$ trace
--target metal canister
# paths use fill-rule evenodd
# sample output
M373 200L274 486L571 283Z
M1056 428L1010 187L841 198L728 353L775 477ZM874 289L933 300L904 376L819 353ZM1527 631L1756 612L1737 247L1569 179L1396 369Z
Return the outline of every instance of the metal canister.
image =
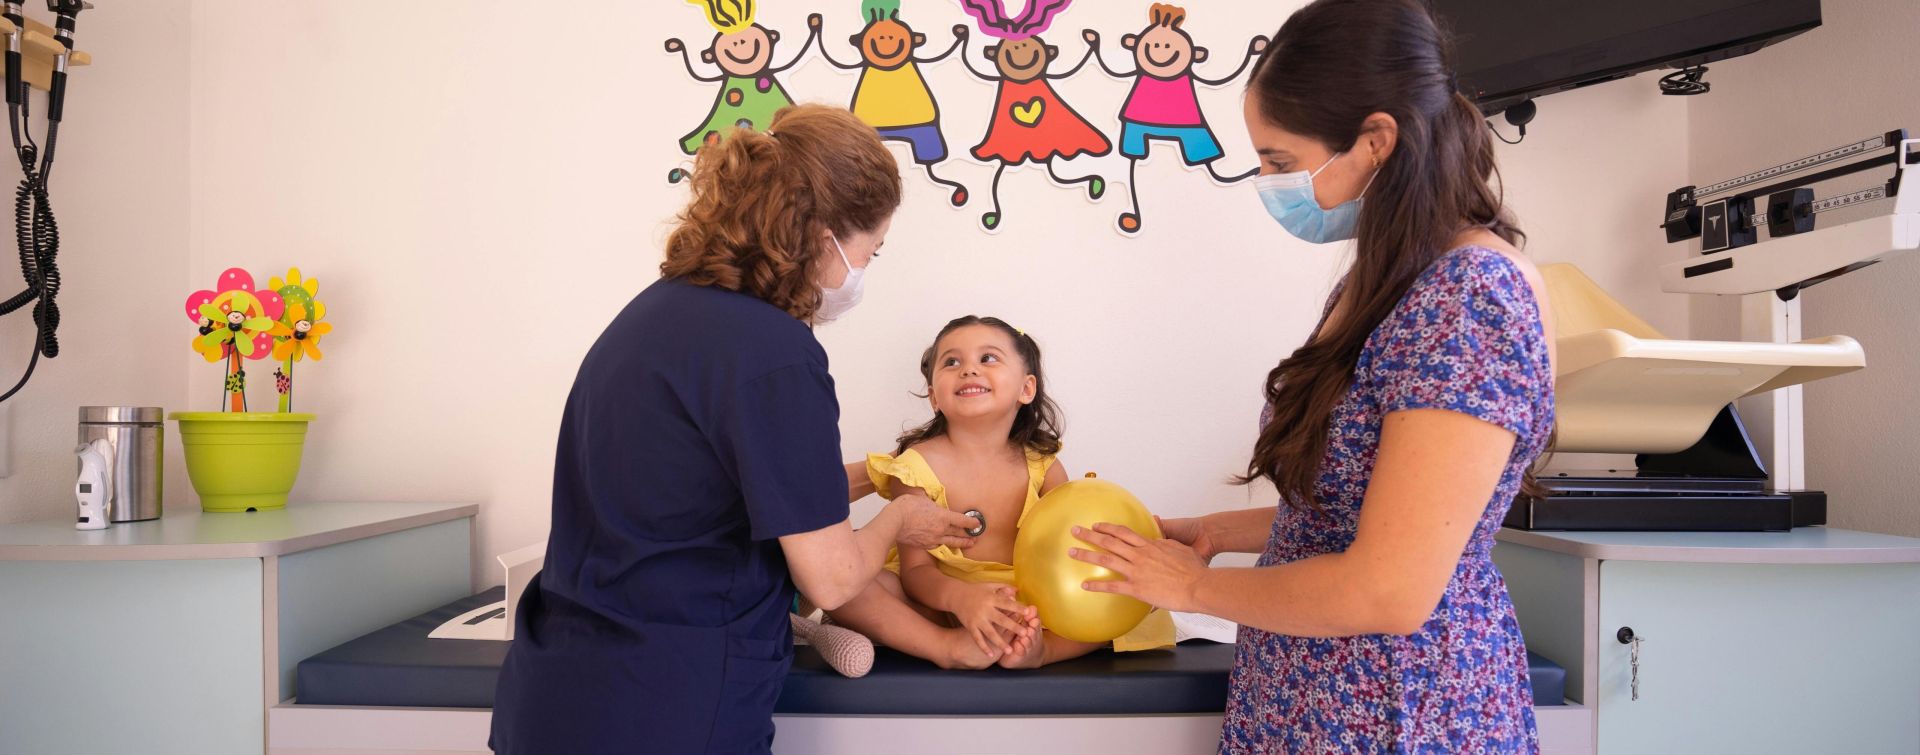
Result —
M113 449L111 521L117 523L161 518L164 463L164 410L158 407L90 406L79 409L79 444L85 445L96 439L105 439Z

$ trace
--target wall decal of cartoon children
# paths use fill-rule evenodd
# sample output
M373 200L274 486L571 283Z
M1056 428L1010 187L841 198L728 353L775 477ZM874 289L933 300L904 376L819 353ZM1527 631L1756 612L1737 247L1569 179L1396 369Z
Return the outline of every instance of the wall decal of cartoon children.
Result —
M1177 143L1187 166L1203 165L1213 181L1227 186L1247 179L1259 172L1257 167L1235 175L1222 175L1213 164L1225 154L1198 104L1195 85L1221 86L1240 76L1266 48L1268 38L1256 35L1248 44L1246 57L1226 76L1216 79L1203 78L1193 67L1210 59L1208 48L1197 46L1183 26L1188 12L1180 6L1154 2L1148 11L1149 23L1140 33L1123 35L1121 47L1133 53L1135 70L1127 73L1111 68L1099 52L1100 34L1092 28L1082 32L1101 68L1114 78L1135 78L1134 85L1121 109L1120 153L1128 159L1129 209L1118 217L1118 229L1127 234L1140 232L1143 222L1134 178L1139 162L1148 156L1149 141L1169 141Z
M970 194L963 184L936 175L934 166L948 159L949 151L940 127L940 108L919 68L919 64L939 62L961 50L967 37L966 26L954 26L955 40L947 50L931 57L916 57L914 53L927 44L927 38L900 19L900 0L863 0L861 7L864 28L849 39L861 57L850 63L840 63L827 51L823 36L820 53L832 66L844 70L860 69L860 77L848 109L869 125L874 126L884 140L900 141L910 145L914 162L922 167L930 181L950 190L950 202L955 208L965 204Z
M678 37L666 40L665 51L681 55L689 76L700 82L724 82L705 121L681 139L682 152L691 156L707 144L718 142L737 126L756 130L768 125L776 111L794 103L776 76L799 63L820 32L821 17L817 14L808 17L809 35L792 58L782 65L773 64L774 50L782 34L756 23L757 0L685 0L690 4L701 6L716 33L710 45L699 54L702 62L719 67L718 76L704 76L695 68L688 48ZM669 181L676 184L687 176L683 169L676 168L669 172Z
M1098 174L1069 179L1056 172L1054 162L1082 155L1102 156L1112 152L1110 140L1076 111L1054 90L1048 80L1068 78L1081 69L1093 55L1092 49L1073 68L1061 73L1048 73L1048 65L1059 57L1060 48L1047 44L1039 37L1072 0L1029 0L1020 15L1009 17L1001 0L958 0L983 34L1001 41L984 48L985 57L995 63L995 72L977 71L963 52L968 71L985 81L998 82L996 100L987 133L971 154L982 162L996 163L991 192L993 208L982 216L982 226L988 231L998 230L1003 220L998 193L1000 181L1007 168L1030 162L1044 165L1051 180L1062 186L1085 184L1089 199L1098 200L1105 192L1106 180Z

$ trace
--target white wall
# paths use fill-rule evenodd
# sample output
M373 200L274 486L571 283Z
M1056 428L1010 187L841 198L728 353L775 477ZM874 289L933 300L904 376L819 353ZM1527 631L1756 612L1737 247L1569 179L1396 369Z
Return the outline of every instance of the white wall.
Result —
M303 366L299 409L318 412L296 498L473 500L483 504L479 570L493 581L489 556L544 537L557 416L579 360L606 321L653 277L666 222L685 196L662 179L678 159L676 140L703 117L715 91L691 80L660 44L669 35L700 45L712 34L693 6L599 0L577 10L566 35L527 37L526 8L505 2L283 3L199 0L192 23L191 282L238 264L263 275L295 263L319 279L336 328L323 363ZM1037 336L1068 421L1066 463L1128 484L1163 515L1192 513L1271 500L1222 483L1251 448L1264 372L1308 332L1342 254L1294 242L1265 216L1250 186L1216 187L1163 151L1140 171L1148 231L1132 241L1109 230L1124 201L1118 185L1096 206L1031 169L1007 175L1001 200L1011 210L998 236L976 231L990 168L955 162L942 169L974 187L974 203L957 212L915 171L907 175L908 198L861 310L822 332L841 391L845 456L886 449L901 426L925 418L914 360L943 321L968 312L1001 315ZM1685 303L1655 294L1641 226L1659 214L1659 192L1683 178L1685 108L1638 82L1557 96L1544 104L1526 145L1503 150L1511 196L1542 260L1577 260L1662 329L1686 332ZM1187 28L1226 63L1253 32L1270 33L1297 3L1197 3ZM928 69L956 155L978 141L994 91L949 62ZM1081 27L1099 28L1110 41L1144 24L1144 3L1080 3L1047 38L1073 52ZM1058 87L1076 108L1109 131L1128 86L1092 70ZM807 6L824 9L830 45L857 28L857 3L769 4L762 22L799 40ZM1250 165L1235 87L1202 94L1235 168ZM786 80L798 99L844 103L855 81L814 60ZM964 15L951 3L911 3L906 19L941 44ZM181 352L173 363L190 375L188 397L215 396L219 376ZM1096 167L1112 176L1126 165L1112 159Z
M72 515L77 406L103 404L131 404L176 407L185 395L189 329L180 310L186 294L188 137L187 90L188 21L186 0L147 0L112 4L80 16L76 40L96 59L93 66L73 69L50 192L61 233L60 357L41 361L27 389L10 401L13 475L0 480L0 523ZM30 315L24 309L0 321L0 393L11 387L23 369L32 332ZM22 288L9 214L0 263L0 296L10 296ZM168 470L165 503L171 510L194 506L178 461ZM20 175L10 152L0 165L9 203ZM43 105L36 98L34 135L38 141ZM47 21L43 5L28 5L29 15Z
M433 499L483 502L481 558L542 536L557 413L577 362L603 322L652 277L665 222L684 195L660 180L677 157L672 143L702 115L711 96L658 47L668 34L703 41L709 33L693 8L602 0L584 7L567 40L525 41L525 8L503 2L273 4L198 0L114 4L83 17L81 40L100 62L76 73L54 195L65 237L64 350L11 405L14 475L0 480L0 522L65 515L75 406L100 402L211 409L218 377L188 352L178 299L235 263L264 276L296 263L319 277L339 329L325 362L303 366L301 408L320 412L296 499ZM1121 186L1096 206L1028 171L1009 175L1002 199L1015 210L997 237L973 230L984 199L957 213L918 174L908 174L909 200L866 305L845 323L823 330L843 393L847 457L882 447L902 424L922 418L912 359L941 321L966 311L1001 314L1040 336L1069 422L1067 463L1124 481L1170 515L1246 503L1249 493L1220 484L1251 443L1259 376L1303 335L1337 265L1337 253L1293 243L1265 218L1247 187L1215 188L1162 153L1142 171L1150 227L1138 241L1109 232ZM1658 293L1653 268L1683 253L1645 228L1671 187L1735 173L1889 127L1920 127L1920 104L1895 96L1919 62L1905 35L1920 24L1920 8L1904 0L1828 2L1825 27L1761 54L1713 66L1714 94L1685 100L1655 96L1650 76L1545 98L1525 145L1500 148L1510 196L1541 261L1574 261L1667 333L1728 336L1728 303ZM1845 332L1866 344L1871 369L1807 388L1809 477L1832 494L1835 524L1920 536L1920 516L1903 498L1913 487L1910 388L1920 368L1910 343L1918 266L1905 259L1819 286L1805 294L1807 336ZM992 91L948 63L930 70L956 154L976 141ZM1251 31L1269 32L1293 6L1243 2L1195 5L1192 32L1223 54ZM1114 37L1138 24L1132 5L1081 3L1050 37L1071 51L1083 25ZM1126 85L1092 72L1061 86L1070 101L1108 129ZM800 98L842 102L853 82L812 61L788 81ZM1204 95L1235 165L1247 165L1234 88ZM24 314L0 320L0 376L17 375L29 330ZM947 3L918 3L909 19L939 42L962 14ZM194 505L173 449L167 500L175 508ZM795 6L768 9L767 24L798 35L804 13ZM945 169L982 191L987 168L955 163ZM829 41L851 32L853 10L828 12ZM0 265L0 290L17 290L10 261Z
M67 351L14 407L17 475L1 482L7 519L64 514L73 406L94 402L158 403L173 409L212 409L220 377L181 346L190 334L176 300L233 264L265 277L296 263L319 278L337 328L322 363L303 365L299 408L318 412L296 499L474 500L484 504L480 560L544 535L556 417L578 360L608 318L653 277L665 223L685 195L660 179L678 160L673 142L703 115L713 91L690 80L658 45L668 34L703 41L710 32L693 8L594 3L566 45L517 44L525 20L505 2L275 4L201 0L184 19L178 5L139 4L88 17L83 38L102 62L77 81L57 194L69 237ZM823 332L842 391L847 458L886 447L898 428L924 417L913 360L942 321L967 311L1003 315L1040 337L1069 423L1067 463L1128 483L1162 513L1178 515L1269 500L1220 482L1240 465L1252 440L1262 374L1307 332L1340 261L1340 251L1301 245L1270 223L1247 186L1216 188L1163 151L1140 171L1149 230L1133 241L1111 232L1123 185L1096 206L1027 169L1005 179L1006 229L992 237L975 230L989 168L960 162L943 168L975 188L973 205L953 212L929 183L910 172L908 203L860 312ZM1683 124L1686 109L1643 86L1613 85L1548 99L1524 146L1501 148L1511 198L1542 261L1575 260L1665 330L1686 331L1685 305L1653 292L1651 269L1625 252L1646 245L1636 229L1687 160L1684 141L1659 138ZM978 140L993 91L949 63L929 69L957 155ZM1244 3L1197 9L1188 27L1226 61L1253 29L1269 33L1292 7ZM1139 8L1087 3L1071 11L1051 37L1072 52L1079 27L1099 27L1110 40L1140 24ZM1127 85L1091 71L1060 86L1071 103L1109 130ZM1237 117L1239 86L1202 93L1235 166L1251 165ZM800 99L844 102L854 81L814 60L789 78ZM952 5L924 3L909 19L939 42L965 17ZM767 24L798 35L803 11L768 8ZM828 40L851 33L854 11L828 12ZM174 451L170 504L192 506ZM24 339L23 318L9 318L0 336ZM1075 167L1117 175L1123 161ZM121 117L97 115L100 102L113 102ZM255 401L273 400L262 380Z
M1712 66L1708 79L1715 87L1709 96L1690 98L1691 184L1728 178L1900 127L1920 137L1920 99L1912 93L1920 58L1913 36L1920 27L1920 5L1908 0L1842 0L1823 3L1823 27L1758 54ZM1920 471L1912 462L1920 448L1913 429L1920 426L1920 405L1913 402L1915 382L1920 380L1920 351L1913 348L1920 315L1914 292L1920 289L1920 260L1905 257L1807 289L1801 296L1803 336L1848 335L1860 341L1868 356L1868 369L1805 387L1807 475L1811 487L1827 490L1831 525L1920 537L1920 507L1913 502ZM1695 303L1694 316L1720 336L1738 329L1736 302L1702 297ZM1889 175L1883 170L1834 181L1815 189L1823 197L1867 187ZM1818 218L1822 225L1889 211L1886 202Z

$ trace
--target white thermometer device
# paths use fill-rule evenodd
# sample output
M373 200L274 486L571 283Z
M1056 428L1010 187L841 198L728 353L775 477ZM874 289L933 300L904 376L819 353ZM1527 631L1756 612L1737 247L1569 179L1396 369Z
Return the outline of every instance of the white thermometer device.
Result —
M77 452L82 466L75 487L75 491L78 507L76 530L96 530L108 527L111 503L111 477L113 448L105 439L96 439L89 443L78 447Z

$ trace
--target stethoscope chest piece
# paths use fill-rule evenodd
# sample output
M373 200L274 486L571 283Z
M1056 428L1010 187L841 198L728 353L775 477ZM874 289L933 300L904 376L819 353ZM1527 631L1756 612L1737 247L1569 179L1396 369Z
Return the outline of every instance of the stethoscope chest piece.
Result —
M966 534L971 537L979 537L985 532L987 525L985 516L981 511L974 509L963 513L964 516L975 519L978 522L977 526L966 531Z

